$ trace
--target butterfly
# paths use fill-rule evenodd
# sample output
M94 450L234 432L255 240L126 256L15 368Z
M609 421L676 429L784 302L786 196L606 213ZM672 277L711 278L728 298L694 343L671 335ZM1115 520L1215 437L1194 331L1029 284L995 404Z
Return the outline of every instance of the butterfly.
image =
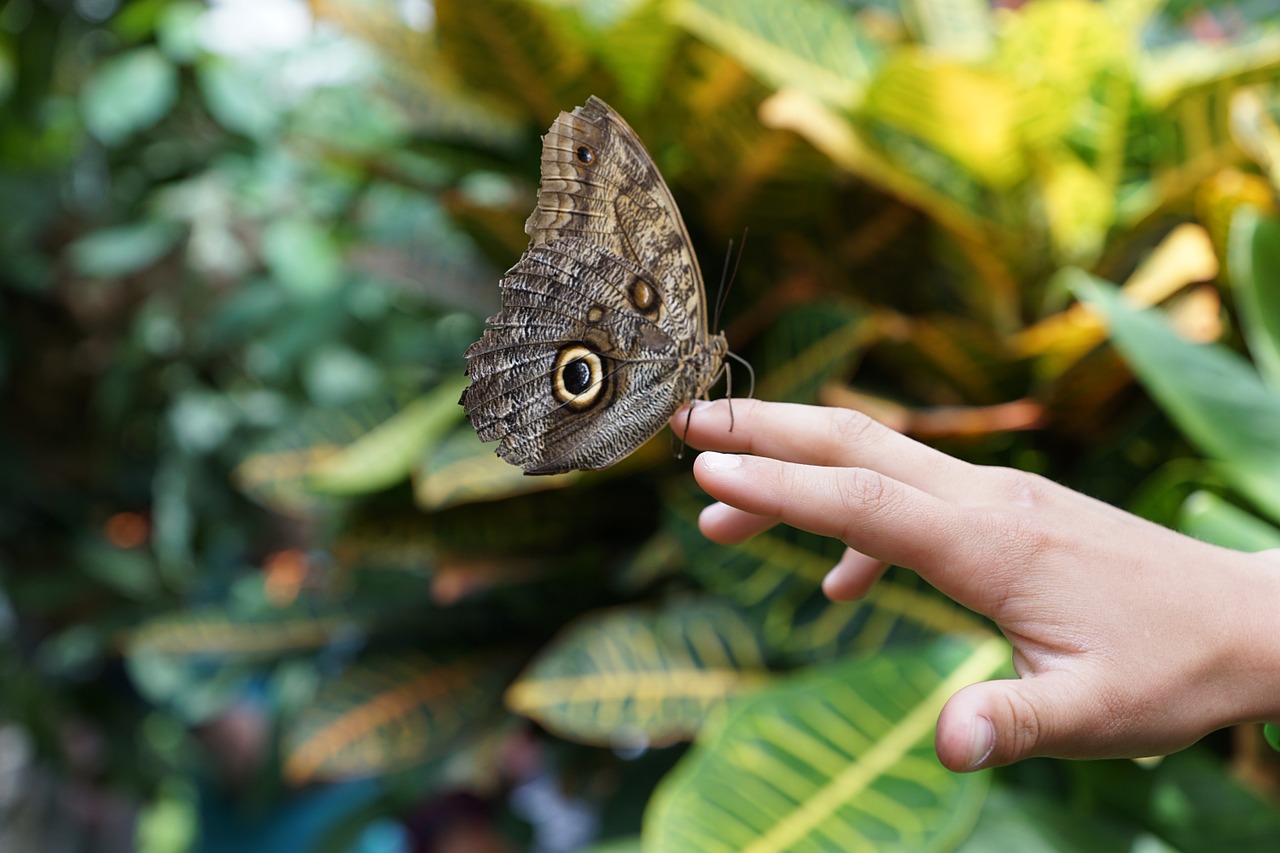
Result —
M703 278L682 217L662 176L637 134L616 111L594 95L582 106L558 116L543 141L537 206L525 224L531 246L501 280L502 303L480 339L466 350L468 385L459 401L482 441L499 441L497 455L531 475L609 467L658 432L680 406L705 394L720 376L729 347L723 334L709 334Z

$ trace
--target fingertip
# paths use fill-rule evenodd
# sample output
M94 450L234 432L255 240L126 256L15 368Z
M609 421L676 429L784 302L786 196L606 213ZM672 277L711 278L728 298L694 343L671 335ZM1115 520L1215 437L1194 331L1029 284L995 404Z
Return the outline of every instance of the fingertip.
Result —
M699 528L703 535L715 541L719 541L718 535L722 529L730 520L734 512L733 508L721 502L715 502L703 508L699 515Z
M888 565L884 562L848 547L837 564L823 578L822 586L824 594L831 600L837 602L855 601L866 596L874 585L883 575Z
M951 771L959 773L972 772L984 768L990 760L995 747L996 733L989 716L981 712L973 694L975 685L971 685L952 696L940 713L935 734L935 749L940 762Z
M721 544L736 544L746 540L770 528L776 523L776 519L751 514L718 501L706 507L701 512L699 518L699 530L709 539Z
M1069 754L1054 752L1054 743L1060 744L1062 731L1073 729L1070 721L1078 722L1078 709L1069 702L1064 703L1061 684L1051 676L1040 676L1032 679L1003 679L977 683L964 688L951 697L940 713L935 738L936 751L942 764L955 772L967 772L1010 764L1034 756L1048 754Z
M729 454L709 451L700 453L695 463L705 471L715 473L731 471L743 467L744 457L738 454Z
M936 735L936 751L941 763L950 770L959 773L973 772L989 767L996 743L996 734L994 725L989 718L977 713L964 719L953 719L947 725L940 719Z
M692 423L698 421L701 415L713 410L719 401L709 401L696 399L680 405L671 416L670 423L674 429L683 432L686 424L692 425Z

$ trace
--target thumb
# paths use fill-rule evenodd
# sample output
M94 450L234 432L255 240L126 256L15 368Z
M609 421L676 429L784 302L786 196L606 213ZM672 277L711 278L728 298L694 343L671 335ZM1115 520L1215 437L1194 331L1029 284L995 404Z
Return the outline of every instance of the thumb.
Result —
M1032 756L1043 755L1052 750L1051 740L1058 734L1077 728L1064 679L1051 673L1024 679L995 680L971 685L955 693L940 712L934 744L941 763L952 771L963 772L1009 764Z

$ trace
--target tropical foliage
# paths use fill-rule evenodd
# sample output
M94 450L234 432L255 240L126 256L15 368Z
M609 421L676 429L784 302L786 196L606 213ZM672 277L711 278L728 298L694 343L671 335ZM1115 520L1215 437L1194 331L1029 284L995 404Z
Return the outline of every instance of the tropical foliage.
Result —
M1276 766L1252 728L1218 736L1162 763L1032 761L996 772L950 775L931 752L935 714L955 688L1005 671L1009 649L991 627L896 568L858 605L829 603L819 589L841 546L782 528L731 548L708 543L695 529L701 498L667 434L602 473L525 478L478 441L458 406L464 351L496 306L498 277L521 253L538 173L539 138L556 114L599 95L620 111L645 140L678 200L709 280L728 241L750 231L724 320L731 346L755 365L757 397L858 408L963 458L1030 469L1169 525L1244 551L1280 546L1280 131L1275 122L1280 34L1265 0L901 0L313 0L310 4L11 0L0 8L0 217L0 479L0 758L121 812L121 827L75 849L387 849L462 834L490 849L707 850L1272 850L1280 836ZM59 828L50 818L0 824L0 848L41 849ZM25 785L28 813L49 815L44 786Z

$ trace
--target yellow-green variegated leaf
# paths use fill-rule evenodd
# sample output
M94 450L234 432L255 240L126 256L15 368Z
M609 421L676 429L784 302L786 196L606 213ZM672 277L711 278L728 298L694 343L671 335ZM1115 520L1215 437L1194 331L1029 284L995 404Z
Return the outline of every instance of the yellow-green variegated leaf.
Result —
M404 480L424 453L461 419L462 412L457 400L467 382L464 377L443 381L438 387L411 402L388 419L337 452L318 462L309 473L309 485L322 493L345 495L362 494L386 488Z
M688 571L705 587L743 608L769 649L795 661L826 660L835 654L851 652L875 653L891 645L916 642L949 633L975 630L982 625L978 617L938 595L914 573L892 568L858 603L835 603L826 598L821 589L822 580L840 558L843 544L781 525L732 547L711 543L696 528L697 505L690 499L672 498L670 528L683 545Z
M684 33L667 15L668 0L625 0L621 2L600 3L542 4L546 12L556 19L578 49L586 51L612 74L622 97L609 100L617 108L626 112L627 107L643 107L663 92L662 86L669 81L668 73L675 50Z
M903 135L904 150L911 156L910 143L922 145L944 157L987 186L997 189L1008 189L1028 174L1029 164L1019 131L1022 105L1019 91L1010 80L993 71L953 60L942 59L922 50L902 49L888 60L868 92L862 111L863 119L873 126L882 126Z
M128 633L124 643L126 655L133 656L206 657L220 660L276 658L288 654L322 648L344 633L355 629L355 623L351 616L337 613L319 614L306 612L301 608L284 611L264 611L247 615L234 613L221 606L210 606L194 610L158 616L146 621Z
M258 502L280 512L304 512L333 501L332 497L318 494L308 486L310 474L322 462L393 415L404 402L388 398L354 404L335 410L311 410L271 435L234 469L233 478L239 489Z
M538 126L547 127L561 110L569 109L582 98L582 83L591 71L588 55L574 44L571 32L553 11L545 5L514 0L434 0L436 43L443 59L478 95L535 116ZM605 78L595 90L607 99L613 83Z
M289 726L284 751L284 774L293 784L385 774L431 761L458 748L458 738L493 714L510 673L505 663L489 655L478 654L450 660L433 659L424 655L385 656L360 662L321 684L310 706Z
M1201 40L1181 40L1160 49L1140 52L1137 56L1141 94L1148 103L1158 107L1167 107L1179 99L1215 90L1221 95L1246 84L1274 84L1280 77L1280 33L1268 32L1257 37L1242 39L1231 45Z
M428 447L463 416L457 401L463 382L449 380L433 391L415 399L385 398L332 409L311 411L275 433L238 465L233 475L238 487L253 499L282 512L306 512L342 496L376 491L403 480Z
M994 15L986 0L908 0L904 5L905 19L917 33L920 41L928 46L931 52L942 56L973 61L987 57L994 44Z
M218 605L164 615L146 621L122 637L123 664L135 689L151 703L162 706L191 724L203 723L233 703L243 694L245 673L253 667L291 655L315 655L320 650L360 634L360 628L352 616L335 612L316 614L297 609L240 614Z
M536 477L526 477L521 469L506 462L496 455L494 445L481 442L474 430L468 426L455 431L424 457L414 476L414 493L417 504L425 510L438 510L461 504L502 499L516 495L562 487L570 484L580 476L578 472Z
M847 109L854 108L861 99L879 61L880 49L859 30L855 17L836 4L804 0L780 3L769 0L679 0L671 5L677 21L686 29L738 60L766 82L778 87L797 87L831 105Z
M948 851L971 830L987 791L988 773L954 774L940 766L933 751L933 733L938 713L947 699L963 686L992 677L1008 666L1009 648L1001 638L962 640L953 638L926 646L835 663L799 675L731 704L723 722L704 729L692 750L662 782L645 813L643 849L670 853L772 853L813 850Z
M623 608L590 615L569 628L550 644L507 692L507 706L564 737L583 742L610 745L643 745L664 744L686 739L696 733L709 711L727 696L762 683L767 676L761 650L750 626L735 609L721 601L711 599L682 602L659 611L637 608Z
M1070 133L1072 140L1093 153L1093 162L1104 162L1117 153L1110 150L1123 145L1125 124L1129 120L1128 93L1131 66L1139 31L1137 25L1125 25L1125 18L1108 5L1081 0L1050 0L1026 5L1006 19L992 68L1018 86L1020 106L1016 120L1027 143L1036 147L1060 141ZM1107 109L1111 81L1120 82L1125 88L1123 108L1114 113Z

